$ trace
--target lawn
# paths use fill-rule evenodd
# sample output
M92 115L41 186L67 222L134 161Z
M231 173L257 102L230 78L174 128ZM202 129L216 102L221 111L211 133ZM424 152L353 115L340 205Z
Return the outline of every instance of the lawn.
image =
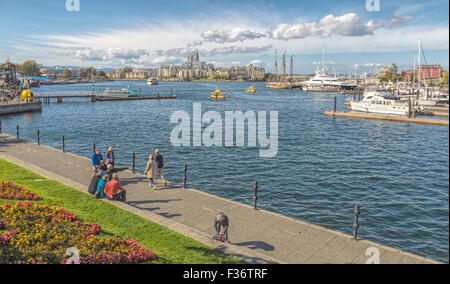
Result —
M23 168L4 160L0 159L0 180L9 181L28 189L42 197L42 200L31 202L37 204L48 205L61 207L78 216L82 222L95 223L101 225L102 233L99 237L107 238L113 236L117 236L127 239L134 239L144 248L152 250L158 258L154 263L163 264L228 264L243 263L239 259L226 255L200 243L157 224L100 200L95 199L84 193L55 181L47 179ZM7 202L14 205L17 201L6 200L0 199L0 206Z

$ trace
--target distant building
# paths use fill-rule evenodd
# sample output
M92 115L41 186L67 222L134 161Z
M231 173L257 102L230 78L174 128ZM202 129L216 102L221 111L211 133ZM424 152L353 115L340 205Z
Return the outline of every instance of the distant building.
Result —
M422 78L427 79L441 79L443 74L443 70L442 66L438 64L433 64L435 65L421 65L422 74Z
M227 68L223 68L215 69L213 64L200 61L198 50L195 50L190 53L186 62L179 66L172 65L168 66L159 66L158 71L158 78L183 81L195 79L204 79L208 78L213 79L238 80L246 80L263 81L265 78L265 69L260 67L255 67L254 65L244 66L235 66Z
M386 65L381 68L378 72L378 77L384 77L387 73L391 73L394 77L395 76L398 74L398 66L394 63L390 65Z

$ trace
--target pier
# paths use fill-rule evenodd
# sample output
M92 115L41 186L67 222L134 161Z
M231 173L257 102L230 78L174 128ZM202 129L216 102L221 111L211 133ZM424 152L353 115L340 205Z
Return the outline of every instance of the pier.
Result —
M10 102L8 103L0 103L0 116L3 115L17 114L21 113L32 112L41 111L42 106L40 102L28 102L30 103L22 102Z
M355 112L342 112L336 111L330 110L332 111L326 111L324 115L331 117L340 117L362 119L378 120L387 121L397 122L412 123L423 124L443 126L449 126L449 120L441 119L419 118L416 117L412 118L405 116L388 115L371 113Z
M172 94L168 96L162 95L159 93L153 96L141 96L126 94L106 92L82 91L64 91L60 92L34 92L34 99L42 100L47 104L51 102L51 99L55 99L57 103L62 103L63 99L78 98L89 98L90 102L105 101L118 101L137 100L141 100L158 99L156 100L165 99L176 99L176 95Z
M246 205L197 190L188 187L189 177L188 167L180 167L180 176L184 176L185 185L170 184L162 190L156 191L149 189L147 177L141 174L134 174L131 170L120 174L122 184L127 190L127 203L104 201L199 241L211 247L242 259L248 263L252 263L339 264L366 264L371 258L369 251L378 250L381 264L436 264L437 262L366 240L358 239L359 220L364 220L364 210L349 208L349 231L356 230L352 236L261 209L257 207L258 192L266 189L259 188L257 183L249 182L248 195L254 206ZM21 139L0 133L0 157L50 179L55 180L86 193L90 181L91 171L90 159ZM214 233L213 220L218 212L224 212L230 219L229 233L232 244L219 243L211 239ZM66 137L65 143L70 145L70 139ZM360 227L370 226L368 222Z

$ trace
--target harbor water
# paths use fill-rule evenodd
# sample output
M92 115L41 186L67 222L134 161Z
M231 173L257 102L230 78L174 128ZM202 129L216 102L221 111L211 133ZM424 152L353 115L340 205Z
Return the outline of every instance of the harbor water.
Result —
M164 157L166 179L182 184L184 163L188 164L188 186L246 204L253 204L253 182L258 181L260 187L258 206L265 209L352 235L355 203L361 206L359 237L439 261L448 263L449 253L449 131L448 127L389 122L326 117L323 112L333 109L334 97L338 95L338 110L345 111L345 96L331 93L310 93L297 90L270 90L263 83L231 82L163 82L158 86L148 86L145 81L118 81L95 84L95 90L131 88L141 91L141 95L169 95L172 91L178 99L104 102L91 103L88 99L64 99L62 104L43 104L43 112L1 117L3 132L15 135L18 123L22 138L36 141L36 129L41 131L41 143L57 148L61 148L61 136L65 136L67 151L86 156L91 156L93 142L105 152L108 146L113 146L120 166L131 165L131 153L135 151L138 171L144 170L148 154L159 148ZM278 111L279 139L278 154L272 158L260 158L258 147L174 147L170 140L171 131L176 125L169 122L174 111L185 111L192 115L193 103L201 102L203 112L214 110L224 115L225 111ZM92 84L60 86L44 86L34 91L92 91ZM226 93L228 99L221 101L211 100L209 94L217 88ZM252 84L258 92L250 94L246 92Z

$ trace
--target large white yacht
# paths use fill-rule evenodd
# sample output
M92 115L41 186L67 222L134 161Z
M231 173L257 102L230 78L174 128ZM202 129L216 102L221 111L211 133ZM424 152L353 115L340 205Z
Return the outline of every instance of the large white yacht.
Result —
M315 76L307 81L303 82L302 86L303 90L308 91L331 91L336 92L334 91L352 90L357 88L357 83L351 83L347 82L336 76L331 76L327 74L327 71L325 59L325 48L323 51L323 57L322 70L318 69L315 73Z
M365 95L363 100L359 102L351 101L351 105L352 111L355 111L371 113L387 114L400 115L409 115L410 111L418 112L422 110L422 107L413 105L412 104L410 108L409 102L396 100L392 98L387 97L378 92L369 92Z

